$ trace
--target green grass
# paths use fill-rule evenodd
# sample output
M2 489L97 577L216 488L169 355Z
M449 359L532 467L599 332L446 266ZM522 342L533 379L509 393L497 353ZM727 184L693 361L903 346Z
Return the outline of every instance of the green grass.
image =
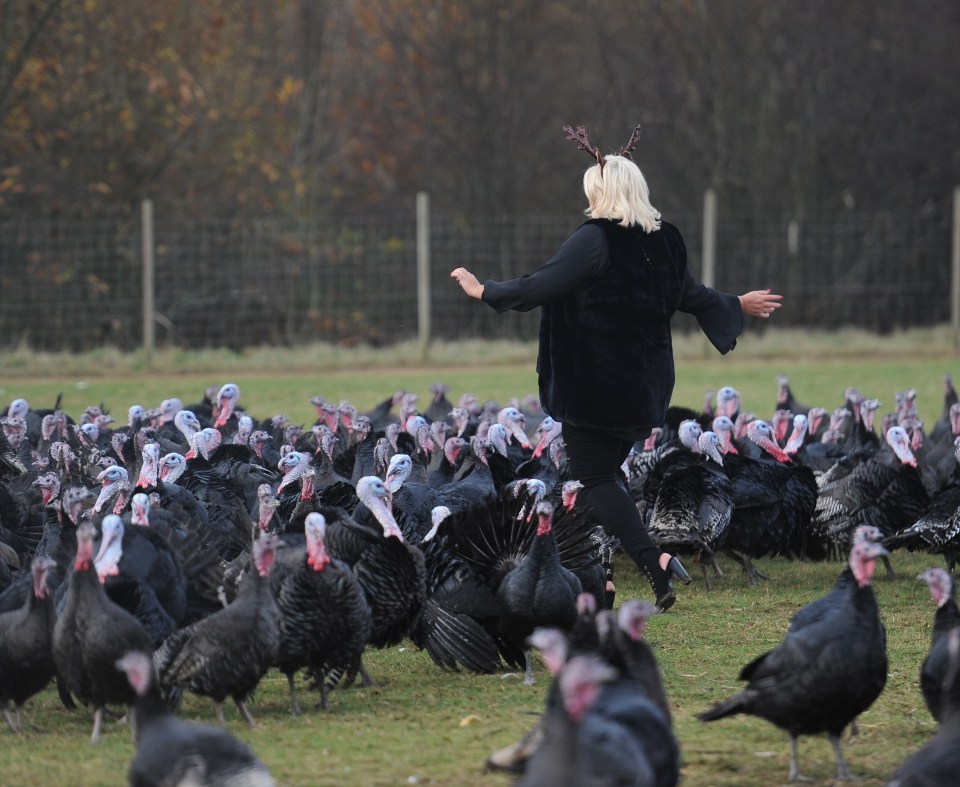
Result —
M370 652L367 661L379 687L333 691L331 710L324 712L310 706L316 696L303 691L304 716L290 716L285 677L271 671L250 706L258 727L248 730L232 706L226 709L229 729L252 745L282 785L508 785L510 776L483 773L483 761L492 751L515 741L532 725L550 679L537 661L535 687L524 686L516 676L481 676L441 671L421 652L410 646ZM743 664L778 643L793 612L831 587L840 569L839 563L811 564L766 559L756 564L772 578L751 589L733 562L721 561L725 574L708 594L699 579L680 589L680 599L671 611L650 621L647 636L659 656L674 714L674 724L683 757L684 786L732 785L764 787L785 782L789 760L788 736L766 722L738 716L704 725L694 715L739 688L736 675ZM844 741L848 762L865 787L884 784L902 760L931 737L936 726L924 707L918 685L918 668L928 648L933 607L925 585L914 578L919 571L938 562L924 556L897 553L894 558L897 578L878 577L874 584L888 634L889 676L886 690L860 720L860 736ZM27 722L34 727L21 737L0 732L0 770L7 785L108 785L122 783L124 770L134 751L128 727L111 721L99 746L90 746L91 714L86 709L68 713L49 689L26 705ZM803 772L827 784L834 772L833 754L825 737L801 738L800 761ZM618 599L649 596L649 590L624 560L617 558ZM216 723L212 703L188 695L181 716L206 723Z
M334 692L330 712L311 709L299 719L289 715L285 679L273 672L264 681L251 708L259 726L249 731L229 712L230 729L252 745L283 785L507 785L511 777L482 772L485 757L523 735L540 709L548 679L538 664L538 685L525 688L516 678L444 672L410 646L369 653L368 664L380 687ZM186 354L179 358L156 358L150 373L140 359L105 352L95 356L49 358L14 354L0 356L0 404L23 395L36 407L49 407L60 392L65 410L75 416L88 405L103 402L121 421L132 402L154 407L167 396L195 402L206 386L230 381L241 385L241 405L258 418L285 412L297 423L311 423L316 416L309 400L318 393L335 402L345 398L364 410L401 387L418 393L425 406L430 382L448 382L453 402L465 391L501 402L536 391L532 347L459 345L436 348L429 365L417 359L415 347L349 353L318 347L314 353ZM791 613L832 586L841 565L759 561L772 580L751 589L730 562L714 593L705 593L701 580L681 590L676 608L650 622L648 632L661 660L682 752L684 785L770 785L785 783L790 752L786 735L764 721L738 717L705 725L695 720L696 713L736 690L739 667L780 640ZM952 344L940 331L879 342L871 337L847 336L847 341L790 334L747 337L733 354L720 358L695 338L678 341L676 403L699 408L705 390L731 384L743 393L743 407L767 418L774 411L777 374L788 374L796 396L807 404L838 407L844 387L852 384L883 402L882 413L893 409L895 391L916 387L921 415L929 425L939 416L943 397L942 375L957 366ZM845 744L849 765L869 786L883 784L901 761L931 737L936 727L924 708L916 677L928 644L933 608L924 584L913 579L924 568L942 563L925 555L896 554L897 579L874 581L889 637L890 674L886 690L860 721L861 735ZM111 723L100 746L90 747L91 715L85 710L67 713L50 689L27 704L27 722L35 726L21 738L0 730L0 782L12 785L120 785L133 750L128 729ZM832 752L825 738L802 739L800 753L802 771L827 784L834 771ZM618 559L618 598L649 597L649 589L623 561ZM187 718L213 722L212 704L189 696L182 711Z
M451 386L450 399L455 402L465 391L504 404L511 398L536 393L535 346L527 344L466 342L434 345L426 363L413 343L382 350L318 346L297 350L257 349L241 354L222 351L158 353L149 372L142 357L105 350L80 356L31 353L24 349L0 355L0 406L16 397L26 397L34 407L50 407L61 393L65 410L74 416L89 405L105 403L119 421L125 419L128 405L156 406L165 398L177 396L187 404L197 401L206 387L232 381L242 387L241 405L259 418L285 413L296 423L311 423L316 416L309 399L318 393L335 402L346 398L363 411L399 389L414 391L426 407L431 383L444 382ZM732 384L742 395L742 407L768 419L775 408L778 375L788 375L796 399L807 405L821 405L829 410L842 405L845 387L858 386L864 395L882 401L880 414L894 409L894 394L908 388L917 389L920 415L929 426L940 416L943 403L943 374L958 369L958 357L948 332L943 329L912 332L884 339L854 332L812 334L796 331L772 332L744 337L735 351L720 357L699 335L676 338L677 378L674 403L700 409L706 391Z

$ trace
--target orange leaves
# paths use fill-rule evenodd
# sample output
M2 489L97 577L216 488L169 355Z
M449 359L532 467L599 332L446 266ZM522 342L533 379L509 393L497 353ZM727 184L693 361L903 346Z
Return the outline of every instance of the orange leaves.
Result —
M303 91L303 81L286 75L283 79L282 84L277 94L277 100L279 104L284 105L301 96Z

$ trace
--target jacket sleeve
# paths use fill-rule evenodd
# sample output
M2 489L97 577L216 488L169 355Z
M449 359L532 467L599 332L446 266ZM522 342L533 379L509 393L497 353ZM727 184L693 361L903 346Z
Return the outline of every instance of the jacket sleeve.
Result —
M584 224L568 237L552 258L531 273L511 280L499 281L489 279L484 282L483 301L500 313L510 310L527 311L560 298L572 292L586 280L600 272L609 260L606 238L602 229L594 224Z
M718 291L700 283L695 279L688 266L685 245L678 231L669 224L663 227L670 230L669 238L675 254L682 260L684 271L683 293L678 310L695 316L701 329L718 351L724 355L735 347L737 338L743 330L743 315L738 296Z
M738 296L718 291L696 281L688 268L685 277L683 295L678 310L695 316L701 329L718 351L724 354L735 348L737 338L743 330L743 315Z

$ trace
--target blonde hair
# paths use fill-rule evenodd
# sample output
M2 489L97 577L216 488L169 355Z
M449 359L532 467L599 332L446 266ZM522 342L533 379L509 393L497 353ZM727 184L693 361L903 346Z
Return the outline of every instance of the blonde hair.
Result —
M588 217L615 220L623 226L640 225L647 233L661 229L661 214L650 202L648 185L639 167L631 160L622 156L610 154L604 157L603 169L597 164L587 169L583 178L583 186L589 205L584 212Z

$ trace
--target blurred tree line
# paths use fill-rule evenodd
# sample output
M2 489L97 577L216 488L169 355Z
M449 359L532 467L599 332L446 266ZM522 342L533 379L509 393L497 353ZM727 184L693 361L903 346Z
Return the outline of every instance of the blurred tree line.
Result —
M583 207L578 173L590 162L562 137L561 125L583 123L601 149L616 150L637 122L644 127L636 158L650 180L654 202L666 212L699 205L704 188L716 188L726 204L777 206L801 222L808 211L873 206L907 217L960 183L960 5L954 0L845 0L634 0L438 0L207 0L112 3L105 0L0 0L0 135L0 216L86 216L133 209L150 196L170 215L222 217L277 215L302 217L409 207L414 190L428 189L437 204L465 215L562 212Z

